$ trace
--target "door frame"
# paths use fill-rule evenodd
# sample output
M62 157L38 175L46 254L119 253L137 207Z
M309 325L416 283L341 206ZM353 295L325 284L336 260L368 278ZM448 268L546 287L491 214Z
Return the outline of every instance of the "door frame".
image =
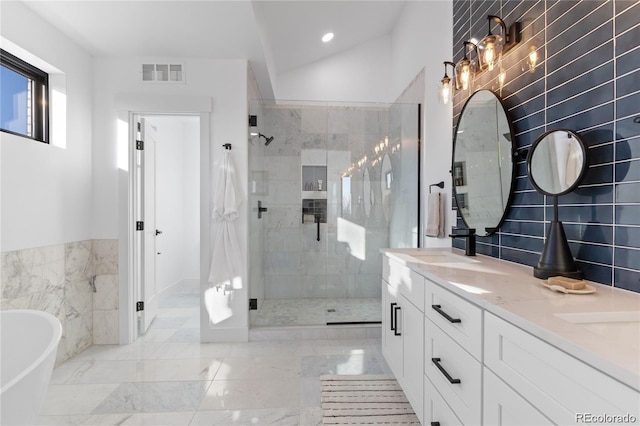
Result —
M156 115L188 115L200 117L200 283L208 279L209 242L210 228L208 213L210 201L210 124L212 108L212 98L201 96L155 96L123 95L116 98L117 121L128 123L126 136L120 131L118 135L118 157L126 155L128 170L118 170L119 208L118 232L119 238L119 344L132 344L138 337L136 303L138 297L133 267L134 263L134 238L135 234L134 197L134 176L130 171L135 170L133 166L137 128L134 117Z

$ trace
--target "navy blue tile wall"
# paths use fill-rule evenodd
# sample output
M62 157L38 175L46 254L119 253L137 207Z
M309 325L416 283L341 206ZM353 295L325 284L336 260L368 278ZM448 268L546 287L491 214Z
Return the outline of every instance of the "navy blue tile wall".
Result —
M453 0L453 62L463 58L463 41L473 39L480 40L487 32L487 14L502 16L508 26L516 20L522 22L522 42L502 58L508 81L501 90L497 84L497 71L485 71L476 79L474 89L492 89L502 97L513 123L516 148L527 148L545 131L560 128L570 128L580 134L588 148L589 169L577 190L559 198L559 212L573 255L588 279L640 293L640 42L640 0L575 1ZM552 213L552 199L537 193L528 180L526 162L520 159L515 165L516 177L515 192L505 221L496 235L478 238L477 252L532 266L537 264ZM529 73L524 61L531 45L536 45L540 61L535 70ZM453 130L469 93L461 92L455 94ZM464 248L464 240L453 240L454 247ZM465 226L458 217L457 226Z

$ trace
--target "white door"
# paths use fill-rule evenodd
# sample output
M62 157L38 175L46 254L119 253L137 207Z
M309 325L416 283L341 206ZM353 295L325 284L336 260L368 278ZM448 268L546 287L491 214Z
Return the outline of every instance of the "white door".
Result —
M142 274L139 291L140 299L143 303L139 324L139 334L144 334L147 330L157 313L158 307L156 284L156 258L157 254L156 245L156 203L155 199L156 191L156 175L155 158L156 134L155 128L144 119L140 118L140 137L143 142L141 153L141 171L142 183L141 188L142 218L144 225L142 244L142 252L140 258L142 262L141 269Z

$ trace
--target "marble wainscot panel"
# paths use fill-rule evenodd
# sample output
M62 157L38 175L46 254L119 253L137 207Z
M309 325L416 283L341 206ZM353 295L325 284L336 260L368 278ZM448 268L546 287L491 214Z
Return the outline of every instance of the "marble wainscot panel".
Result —
M118 272L118 241L114 239L110 240L93 240L93 257L95 276L95 291L93 295L94 310L93 311L93 328L94 344L117 344L119 341L118 285L119 287Z
M118 331L117 300L117 240L84 240L69 243L10 251L1 253L0 309L33 309L51 313L59 319L63 328L63 334L59 345L56 364L59 364L76 355L94 343L94 315L94 305L98 306L100 326ZM108 343L117 342L117 334L102 332L101 336L110 336L99 341ZM107 278L94 280L97 269L108 273ZM94 296L93 286L97 281L102 291L99 297Z
M62 323L65 337L65 344L62 349L64 353L59 351L58 362L70 358L93 344L93 318L92 281L93 277L92 248L92 240L86 240L65 244L65 255L64 264L65 272L64 301L66 308L65 317Z

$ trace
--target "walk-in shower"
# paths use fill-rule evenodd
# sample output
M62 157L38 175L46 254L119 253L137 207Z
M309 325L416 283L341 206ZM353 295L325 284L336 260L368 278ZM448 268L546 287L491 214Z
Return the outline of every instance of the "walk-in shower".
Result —
M251 313L251 327L272 326L378 323L381 319L381 255L379 249L383 247L416 247L418 243L419 194L419 105L397 104L337 104L251 101L249 113L257 115L257 128L268 143L262 144L251 138L249 146L249 202L251 206L250 233L252 242L249 255L250 296L258 310ZM274 139L278 142L267 147Z

